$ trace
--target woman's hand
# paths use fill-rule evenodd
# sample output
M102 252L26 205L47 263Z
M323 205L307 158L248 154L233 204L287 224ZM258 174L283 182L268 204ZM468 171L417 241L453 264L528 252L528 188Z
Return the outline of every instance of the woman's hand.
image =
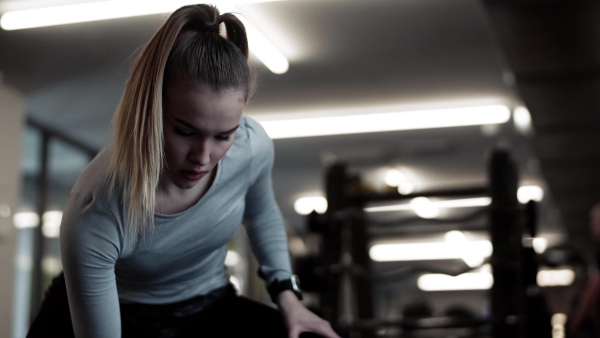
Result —
M302 332L310 332L315 333L324 337L333 338L341 338L332 330L330 323L317 316L306 308L298 299L292 291L287 290L280 293L278 297L278 302L279 308L283 315L288 331L288 338L298 338Z

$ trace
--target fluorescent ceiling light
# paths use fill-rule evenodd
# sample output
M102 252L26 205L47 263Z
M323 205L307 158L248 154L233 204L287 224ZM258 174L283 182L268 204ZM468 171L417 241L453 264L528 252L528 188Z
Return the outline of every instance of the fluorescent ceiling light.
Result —
M314 211L321 214L325 213L327 209L328 205L327 198L320 196L311 196L309 197L302 197L297 199L294 204L294 208L297 213L301 215L307 215Z
M225 265L229 267L232 267L237 265L240 261L240 257L238 253L236 251L228 250L226 256L225 261Z
M35 212L16 212L13 217L14 226L18 229L31 228L37 227L39 224L39 215Z
M547 241L545 238L539 237L535 237L534 239L533 237L532 243L534 250L536 253L540 254L544 253L547 247Z
M471 243L465 235L460 231L453 230L446 233L445 238L447 242L455 246L454 250L461 253L461 257L468 266L473 268L481 265L485 260L486 256L475 250L471 249Z
M229 278L229 281L233 284L235 289L236 289L236 293L241 294L243 293L243 282L235 276L233 275L232 274Z
M414 211L419 217L427 219L437 218L440 213L439 209L436 205L432 203L430 199L426 197L417 197L410 200L410 205Z
M435 207L440 209L449 208L477 207L487 206L491 204L491 198L487 197L482 197L478 198L474 198L462 199L439 201L430 201ZM412 210L411 204L398 204L394 205L372 207L368 207L364 209L367 212L380 212L397 211Z
M551 325L553 326L558 325L563 326L567 323L567 319L568 319L567 315L563 313L555 313L551 318Z
M524 247L533 248L536 253L540 254L544 253L547 247L548 243L547 239L542 237L525 237L522 242Z
M549 270L540 270L537 274L537 285L541 287L562 286L568 286L572 284L575 278L575 272L571 269L555 269Z
M404 181L398 185L397 191L402 195L407 195L413 193L415 190L415 184L409 181Z
M433 110L368 114L305 118L299 119L287 119L271 120L267 117L258 115L254 116L263 126L270 137L275 139L322 136L408 130L467 126L506 123L510 118L510 111L506 106L500 105Z
M384 180L386 184L387 185L391 187L395 187L399 186L399 184L407 180L406 176L399 170L397 169L390 169L385 172Z
M282 74L287 72L289 68L289 62L283 53L276 47L246 19L242 15L238 15L238 17L246 27L249 44L251 44L250 51L272 72L276 74Z
M57 6L21 10L8 12L3 14L0 20L0 26L5 30L15 30L60 25L95 21L158 14L171 12L185 4L189 4L189 2L183 1L160 1L138 0L125 1L121 0L111 0L107 1L88 2Z
M515 108L513 112L513 119L516 129L522 133L526 135L530 134L532 131L532 119L529 110L523 106Z
M525 204L532 200L536 202L541 202L544 196L544 192L542 188L534 185L528 186L520 186L517 192L517 197L520 203Z
M470 241L460 246L450 242L403 243L383 243L374 245L370 248L369 253L371 259L378 262L397 261L411 261L434 260L462 259L467 255L485 257L489 257L492 253L492 246L490 241L484 240L479 241Z
M173 0L107 0L49 7L19 10L5 13L0 19L0 26L5 30L16 30L87 22L157 14L170 13L185 5L189 5L189 1ZM246 19L241 15L237 15L246 27L251 52L275 74L281 74L287 72L290 64L284 54L280 51ZM260 1L254 0L240 0L236 1L221 1L222 4L216 3L222 12L237 12L232 5L237 4L276 1L272 0Z
M58 238L60 233L60 228L62 219L63 211L48 211L43 214L42 220L43 218L42 231L43 235L48 238Z
M62 265L61 260L55 257L44 257L42 260L41 264L42 266L42 270L48 274L53 275L60 273L62 269Z
M445 291L468 290L485 290L490 289L493 285L493 277L491 273L483 272L478 273L467 273L456 276L452 276L441 274L425 274L419 277L417 283L420 290L427 291Z

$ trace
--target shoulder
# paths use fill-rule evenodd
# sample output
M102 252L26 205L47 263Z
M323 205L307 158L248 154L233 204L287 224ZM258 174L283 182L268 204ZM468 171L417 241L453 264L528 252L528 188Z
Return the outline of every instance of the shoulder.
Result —
M258 156L262 155L267 157L271 157L273 152L273 142L261 124L252 118L246 115L243 115L240 123L240 127L245 135L246 139L246 143L249 149L254 156Z
M107 171L109 160L109 151L106 149L102 149L91 161L81 173L71 191L71 193L78 193L83 194L92 193L96 193L104 189L107 176Z
M64 215L65 222L63 222L67 229L71 228L76 225L77 228L85 227L85 224L109 223L115 225L120 222L120 204L117 190L110 192L107 182L107 170L109 158L108 149L103 149L94 158L81 173L69 194L67 200L67 204Z

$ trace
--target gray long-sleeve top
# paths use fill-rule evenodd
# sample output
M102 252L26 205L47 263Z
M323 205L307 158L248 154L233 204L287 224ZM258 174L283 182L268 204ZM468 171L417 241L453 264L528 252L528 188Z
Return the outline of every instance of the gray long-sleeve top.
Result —
M103 187L109 154L104 150L96 156L83 172L69 195L61 227L61 252L73 325L77 337L121 337L119 302L134 302L152 304L171 303L206 293L227 283L226 269L224 262L227 250L225 246L238 230L243 219L253 250L268 281L290 277L291 269L283 218L275 200L271 180L271 170L274 156L272 142L258 123L243 115L231 148L218 164L216 178L207 192L195 205L180 213L169 215L155 214L155 230L134 244L126 233L123 206L117 194L109 195Z

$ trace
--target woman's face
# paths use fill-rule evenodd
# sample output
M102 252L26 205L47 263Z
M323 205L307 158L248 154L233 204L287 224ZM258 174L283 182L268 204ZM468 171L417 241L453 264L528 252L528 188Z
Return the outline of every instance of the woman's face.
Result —
M243 91L233 90L224 90L217 93L205 85L189 83L171 85L166 88L163 103L163 111L165 166L160 180L164 183L171 183L182 189L188 189L193 187L204 177L211 172L231 146L245 106L245 97Z

